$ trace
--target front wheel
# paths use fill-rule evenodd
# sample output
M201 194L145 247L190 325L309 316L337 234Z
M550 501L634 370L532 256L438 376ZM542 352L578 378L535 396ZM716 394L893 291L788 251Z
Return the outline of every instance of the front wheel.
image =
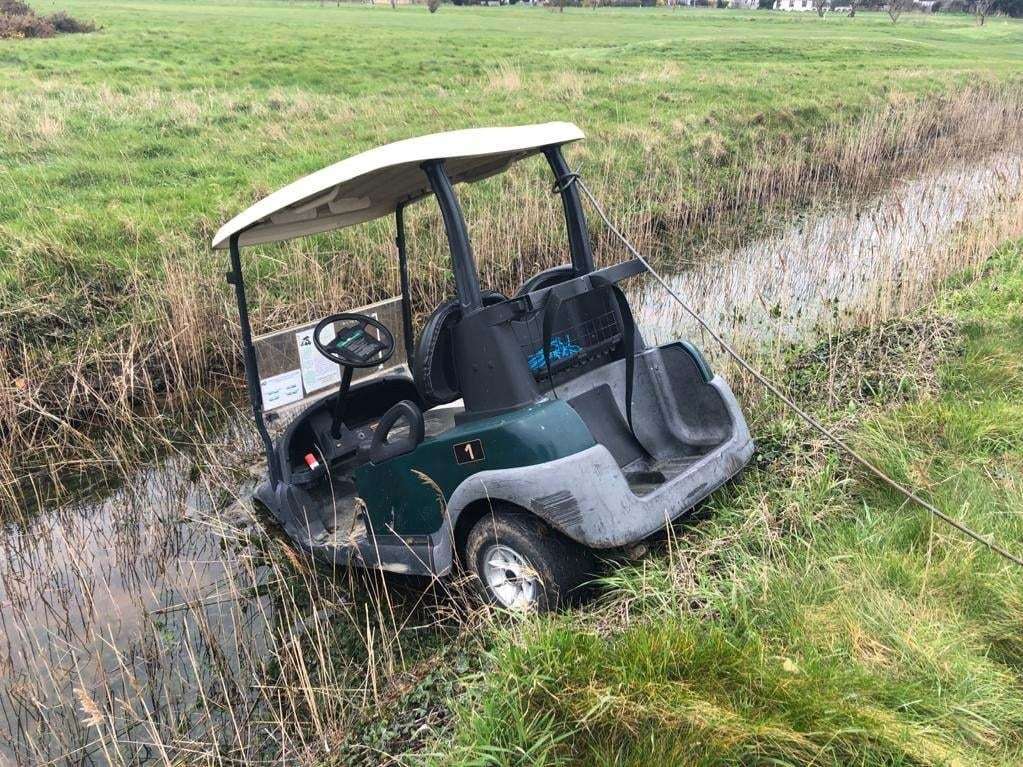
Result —
M530 513L506 510L497 510L478 521L467 536L465 554L466 563L478 580L484 601L508 609L546 611L557 609L575 596L594 571L594 559L587 550L553 530Z

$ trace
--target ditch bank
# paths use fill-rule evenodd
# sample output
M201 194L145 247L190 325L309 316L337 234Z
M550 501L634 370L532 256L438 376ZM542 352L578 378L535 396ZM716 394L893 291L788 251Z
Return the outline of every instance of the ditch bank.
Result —
M47 283L42 295L21 296L0 314L0 331L8 342L0 347L0 506L3 516L16 516L24 506L77 493L80 485L120 474L119 463L150 459L175 420L195 408L196 392L211 391L231 399L241 391L237 331L221 264L207 255L210 233L201 230L168 237L162 260L155 267L118 274L82 271L66 263L66 276ZM897 101L840 125L826 125L805 135L771 135L735 154L710 152L685 170L652 156L641 179L623 169L624 155L614 144L579 148L572 160L630 238L663 268L687 271L705 259L754 243L803 210L874 196L900 179L918 177L958 164L985 165L993 153L1009 151L1023 141L1023 96L1016 87L977 86L913 101ZM256 331L270 329L381 298L398 284L388 226L381 226L268 248L259 261L260 281L252 290ZM534 272L563 260L563 227L556 201L536 192L549 184L535 169L525 168L463 194L484 285L509 293ZM439 218L425 205L408 211L415 303L421 315L451 294ZM600 261L621 255L605 232L593 226ZM51 258L43 249L20 269Z

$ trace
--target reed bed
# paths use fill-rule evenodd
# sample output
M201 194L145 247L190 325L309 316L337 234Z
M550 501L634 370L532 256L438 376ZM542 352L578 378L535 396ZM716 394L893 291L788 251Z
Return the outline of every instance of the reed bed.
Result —
M17 311L0 355L0 504L14 512L46 496L59 495L65 483L96 482L128 454L167 447L166 433L192 409L196 391L239 392L238 343L231 298L223 282L223 259L204 256L209 230L197 241L168 241L157 269L134 270L126 283L113 286L82 284L82 302L113 301L118 321L101 323L90 333L78 334L78 346L55 353L40 344L31 324L20 326ZM651 157L640 173L630 172L628 136L572 150L572 161L634 243L666 269L685 272L698 263L727 261L738 246L772 234L774 222L787 221L801 210L876 194L900 178L911 178L1013 152L1021 140L1023 93L1008 86L983 86L891 104L848 125L836 125L796 141L785 135L725 158L710 150L685 174ZM343 233L264 248L249 262L255 327L262 331L398 293L390 221ZM508 293L534 272L564 261L563 225L556 199L543 193L549 181L538 160L462 194L484 285ZM441 224L427 203L414 206L408 215L415 305L420 316L453 292ZM729 305L714 267L705 267L698 290L719 308ZM621 258L621 251L594 225L600 262ZM731 272L740 277L757 246L752 244ZM68 302L41 295L31 316L46 316L38 307ZM841 241L827 243L835 261L844 259ZM815 291L819 275L810 278L798 301ZM880 265L865 267L864 284L876 278ZM856 308L864 317L877 314L868 300ZM76 323L75 318L57 317L46 324ZM901 215L897 209L879 211L880 217ZM800 310L794 305L777 307L783 314Z

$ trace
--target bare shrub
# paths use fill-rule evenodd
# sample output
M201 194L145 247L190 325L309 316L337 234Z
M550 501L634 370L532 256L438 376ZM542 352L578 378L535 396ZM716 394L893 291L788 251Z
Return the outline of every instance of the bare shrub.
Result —
M63 11L59 11L48 17L39 16L30 6L20 0L0 0L0 39L43 38L51 37L58 33L84 33L96 31L95 23L81 21L72 17Z
M52 37L56 32L52 22L31 12L26 14L0 14L0 39L43 38Z
M994 0L976 0L973 4L973 12L978 21L979 25L983 26L987 18L994 6Z
M0 14L16 16L33 14L32 9L25 3L19 1L21 0L0 0Z
M893 23L897 23L898 19L904 11L911 7L912 0L886 0L885 9Z
M96 26L94 22L88 21L82 21L71 16L64 11L59 11L48 17L48 21L53 25L57 32L62 33L88 33L96 30Z

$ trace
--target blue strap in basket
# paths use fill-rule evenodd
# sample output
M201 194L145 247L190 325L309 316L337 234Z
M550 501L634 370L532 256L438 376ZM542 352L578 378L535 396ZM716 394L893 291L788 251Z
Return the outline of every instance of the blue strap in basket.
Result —
M568 334L552 338L551 341L549 357L545 359L543 346L527 358L527 363L531 371L535 372L545 369L548 363L548 359L552 362L557 362L573 357L581 351L581 347L572 342L571 338Z

